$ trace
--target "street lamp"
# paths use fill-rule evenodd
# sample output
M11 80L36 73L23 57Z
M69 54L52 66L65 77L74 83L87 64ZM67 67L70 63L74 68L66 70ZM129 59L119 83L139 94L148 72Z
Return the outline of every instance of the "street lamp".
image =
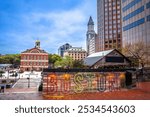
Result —
M9 79L9 71L8 69L7 79Z
M27 81L28 79L28 88L30 88L30 78L28 76Z
M20 71L19 69L18 74L19 78L17 79L20 79Z
M28 83L28 88L30 88L30 75L34 74L33 73L33 71L32 69L30 74L29 75L28 73L29 77L27 77Z
M18 77L19 71L17 74L17 71L15 71L15 79L17 82L17 75Z

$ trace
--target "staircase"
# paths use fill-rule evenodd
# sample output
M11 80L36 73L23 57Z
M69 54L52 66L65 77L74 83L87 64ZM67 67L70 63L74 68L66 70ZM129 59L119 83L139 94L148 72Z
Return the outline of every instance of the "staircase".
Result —
M13 87L14 88L28 88L28 84L30 88L38 88L40 84L41 80L42 79L36 78L30 78L29 80L26 78L23 78L19 79Z

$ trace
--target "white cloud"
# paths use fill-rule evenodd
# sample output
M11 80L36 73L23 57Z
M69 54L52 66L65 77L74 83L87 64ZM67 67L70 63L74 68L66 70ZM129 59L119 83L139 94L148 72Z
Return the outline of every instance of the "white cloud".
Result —
M50 53L57 53L57 49L63 44L68 42L69 43L73 46L85 47L85 41L86 37L87 25L88 19L90 15L94 16L94 20L96 15L96 10L92 7L96 7L94 3L92 1L94 0L84 0L82 1L84 2L74 9L73 9L66 11L54 11L46 13L34 13L22 16L24 17L21 18L23 18L26 25L26 31L24 36L20 35L21 36L16 35L16 38L22 38L20 39L25 40L26 44L33 44L33 41L37 39L35 38L39 38L41 41L42 48L49 52ZM30 40L31 42L28 41Z

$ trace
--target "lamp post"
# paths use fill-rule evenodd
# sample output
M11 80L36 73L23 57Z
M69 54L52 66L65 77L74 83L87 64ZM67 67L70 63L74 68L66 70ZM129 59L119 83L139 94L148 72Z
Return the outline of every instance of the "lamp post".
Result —
M30 88L30 77L26 78L28 79L28 88Z
M18 72L19 78L17 79L20 79L20 69Z
M17 79L16 76L17 78L17 73L15 71L15 81L16 83Z
M32 69L30 74L29 75L28 73L29 77L27 77L28 83L28 88L30 88L30 76L33 72L33 71Z
M9 79L9 69L8 72L7 79Z

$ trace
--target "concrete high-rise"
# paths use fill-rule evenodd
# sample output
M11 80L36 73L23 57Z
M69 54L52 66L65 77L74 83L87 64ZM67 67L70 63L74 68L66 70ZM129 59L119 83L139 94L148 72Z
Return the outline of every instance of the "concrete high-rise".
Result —
M98 32L98 36L96 42L96 52L103 51L103 50L107 50L115 48L117 49L121 49L122 45L122 32L121 9L121 0L97 0L97 20L98 28L97 26Z
M94 26L94 22L91 16L90 16L87 27L88 27L87 33L86 36L86 40L87 54L89 55L96 52L96 47L95 49L96 43L96 38L97 34L95 33Z

